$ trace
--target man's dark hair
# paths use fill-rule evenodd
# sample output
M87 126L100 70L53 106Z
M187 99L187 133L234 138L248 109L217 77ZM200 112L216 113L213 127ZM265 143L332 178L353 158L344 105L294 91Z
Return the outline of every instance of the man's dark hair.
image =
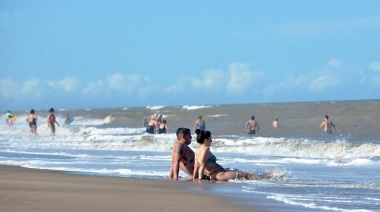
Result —
M186 135L191 133L190 130L191 129L185 128L178 128L176 132L177 137L179 140L180 136L181 135Z

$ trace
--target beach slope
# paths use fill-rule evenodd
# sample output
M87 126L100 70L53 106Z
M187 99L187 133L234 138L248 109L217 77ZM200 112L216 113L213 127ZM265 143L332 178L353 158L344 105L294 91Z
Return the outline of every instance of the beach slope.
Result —
M138 179L110 177L88 176L81 175L67 174L56 171L31 169L11 166L0 166L0 211L5 212L24 211L22 212L37 211L41 212L62 211L151 211L203 211L259 211L254 209L235 204L229 199L222 197L216 197L208 196L204 193L189 191L189 187L195 184L194 182L162 180Z

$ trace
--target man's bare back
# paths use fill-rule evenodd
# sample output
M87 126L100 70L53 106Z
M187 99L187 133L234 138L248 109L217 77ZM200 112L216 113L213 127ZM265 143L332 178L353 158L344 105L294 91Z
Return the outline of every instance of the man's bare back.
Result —
M330 121L328 116L326 115L324 118L324 120L320 126L320 128L324 127L324 132L325 134L329 134L332 133L332 128L333 128L335 132L336 128L332 121Z
M247 121L246 125L246 129L248 133L249 134L251 135L258 134L259 129L259 125L258 124L255 120L255 117L253 116L251 116L251 119Z

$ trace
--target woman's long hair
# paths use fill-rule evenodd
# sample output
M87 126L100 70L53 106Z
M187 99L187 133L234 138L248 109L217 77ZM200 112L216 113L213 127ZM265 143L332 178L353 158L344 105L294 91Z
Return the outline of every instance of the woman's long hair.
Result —
M197 133L197 137L196 139L199 144L203 144L205 139L207 139L211 137L211 132L209 131L205 131L197 129L195 131L196 135Z

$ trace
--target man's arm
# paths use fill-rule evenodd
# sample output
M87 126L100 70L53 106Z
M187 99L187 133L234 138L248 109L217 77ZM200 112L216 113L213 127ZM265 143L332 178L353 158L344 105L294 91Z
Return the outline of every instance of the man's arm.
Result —
M174 149L172 155L172 162L170 172L170 178L172 178L174 180L178 180L179 170L180 164L181 158L182 160L183 150L183 144L178 144L173 147Z
M330 121L331 125L334 129L335 132L336 130L336 128L334 124L332 124L334 123Z

